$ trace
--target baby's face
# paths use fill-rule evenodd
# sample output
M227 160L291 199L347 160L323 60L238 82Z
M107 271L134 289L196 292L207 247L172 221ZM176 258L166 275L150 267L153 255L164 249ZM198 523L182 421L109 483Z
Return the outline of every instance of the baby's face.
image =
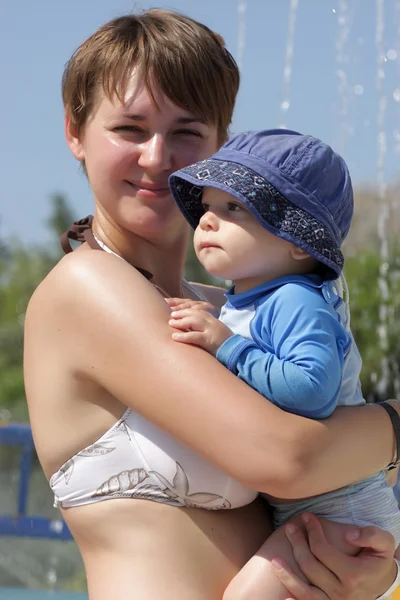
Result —
M205 211L194 234L194 247L199 260L209 273L227 280L234 281L238 290L243 291L275 278L290 273L293 268L292 244L272 234L263 227L244 205L233 196L224 191L210 187L204 187L202 202ZM238 281L243 284L238 287Z

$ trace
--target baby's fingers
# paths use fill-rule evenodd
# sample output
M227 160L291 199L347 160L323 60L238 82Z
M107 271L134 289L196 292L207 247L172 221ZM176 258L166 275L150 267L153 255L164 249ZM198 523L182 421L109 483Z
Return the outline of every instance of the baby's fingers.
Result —
M182 298L178 298L166 297L164 299L168 305L172 308L175 308L181 305L182 304L187 302L187 300Z
M181 318L171 318L169 321L169 325L174 328L181 330L187 331L192 330L199 330L199 326L195 319L192 315L188 315Z
M180 332L174 332L171 337L176 341L187 344L196 345L203 347L204 336L203 332L195 331L184 331Z
M216 308L211 303L204 301L187 299L177 298L165 298L167 304L171 307L172 311L179 311L187 309L194 310L200 310L208 312L218 317L218 312Z

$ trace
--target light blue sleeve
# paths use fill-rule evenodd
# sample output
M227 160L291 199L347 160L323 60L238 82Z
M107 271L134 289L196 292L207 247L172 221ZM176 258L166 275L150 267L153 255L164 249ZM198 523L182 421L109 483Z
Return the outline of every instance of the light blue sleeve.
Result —
M235 335L225 341L218 351L217 359L272 402L285 410L308 417L320 419L328 417L335 408L341 385L344 356L350 343L350 337L339 322L336 314L326 302L318 290L293 284L287 284L275 292L272 298L258 308L252 324L255 329L254 337L271 342L259 345L239 335Z

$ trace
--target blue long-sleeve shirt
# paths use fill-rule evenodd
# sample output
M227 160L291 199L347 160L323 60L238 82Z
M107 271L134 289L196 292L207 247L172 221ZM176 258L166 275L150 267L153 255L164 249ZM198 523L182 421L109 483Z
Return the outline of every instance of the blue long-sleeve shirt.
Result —
M361 360L347 321L344 303L338 294L334 282L324 281L317 274L281 277L242 294L234 294L232 289L226 294L227 302L222 309L220 318L235 334L224 342L217 352L217 359L250 385L282 409L304 416L320 419L329 416L337 404L360 404L364 402L359 381Z

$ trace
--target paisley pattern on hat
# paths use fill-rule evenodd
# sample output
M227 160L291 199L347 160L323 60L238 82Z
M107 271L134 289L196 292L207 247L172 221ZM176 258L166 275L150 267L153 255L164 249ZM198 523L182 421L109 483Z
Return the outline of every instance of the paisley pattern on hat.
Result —
M208 184L228 192L244 203L262 225L272 233L296 244L329 268L327 277L335 279L340 276L344 263L344 258L340 248L328 229L323 223L285 198L275 187L253 170L233 162L208 159L182 169L171 177L170 182L172 194L190 225L195 229L204 211L201 202L203 187ZM195 185L197 180L202 185Z

